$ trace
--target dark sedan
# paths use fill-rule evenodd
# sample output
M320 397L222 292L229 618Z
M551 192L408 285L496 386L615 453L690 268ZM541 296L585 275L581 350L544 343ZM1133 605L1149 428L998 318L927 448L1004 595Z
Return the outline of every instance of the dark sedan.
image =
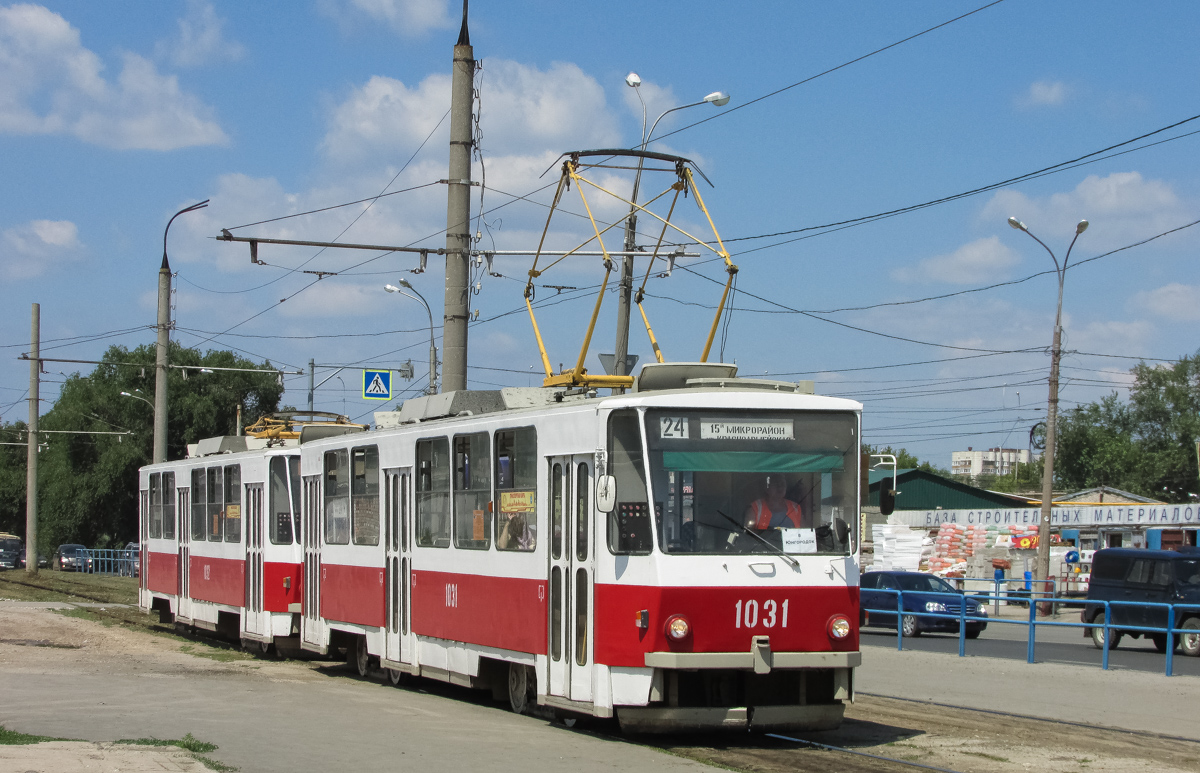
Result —
M79 555L79 550L86 550L86 546L77 544L65 544L59 546L55 556L55 563L57 568L67 571L86 571L85 561L83 557Z
M902 592L904 612L931 613L944 614L948 617L904 615L901 622L903 636L911 637L927 631L950 632L957 633L959 629L958 615L962 612L962 603L966 604L966 638L976 639L987 626L987 610L978 601L967 597L948 582L931 574L899 571L865 572L861 578L861 627L873 626L895 628L897 624L897 605Z

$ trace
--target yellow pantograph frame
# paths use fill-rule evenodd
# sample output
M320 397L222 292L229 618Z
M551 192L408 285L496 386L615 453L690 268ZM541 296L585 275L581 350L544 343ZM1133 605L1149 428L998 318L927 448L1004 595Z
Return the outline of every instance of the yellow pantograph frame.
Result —
M604 297L613 269L613 260L604 244L603 235L625 221L621 220L602 228L597 223L584 190L585 184L624 203L662 223L662 227L648 266L635 299L658 363L665 361L642 302L646 285L658 257L668 227L720 256L724 262L727 279L699 361L706 362L738 267L733 264L695 182L693 174L685 159L675 159L677 180L664 191L640 206L579 174L580 163L577 155L573 155L562 164L562 172L532 266L529 271L524 296L545 372L544 387L631 387L634 379L631 375L620 376L589 374L584 365ZM602 253L605 273L575 366L555 375L532 306L534 280L550 268L581 249L595 239ZM543 268L538 267L550 223L565 191L574 181L594 232L592 236ZM690 191L712 230L717 248L670 222L680 195L686 195ZM674 194L666 219L646 208L674 190Z

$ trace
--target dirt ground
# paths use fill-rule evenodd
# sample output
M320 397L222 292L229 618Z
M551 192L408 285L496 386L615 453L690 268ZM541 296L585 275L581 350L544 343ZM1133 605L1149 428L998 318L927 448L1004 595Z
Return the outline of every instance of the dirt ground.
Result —
M1200 743L1109 729L1088 727L877 697L862 697L846 711L847 720L840 730L803 735L806 740L963 773L1014 771L1064 771L1068 773L1200 771ZM318 680L317 668L328 668L328 662L263 660L198 639L182 637L151 625L128 625L125 610L105 609L108 625L96 621L88 609L47 610L0 602L0 671L72 670L79 673L157 673L172 679L205 672L240 673L248 679ZM674 754L736 770L759 771L896 771L917 769L892 762L807 747L796 742L752 736L729 736L714 744L714 736L641 739ZM178 749L87 743L59 742L0 747L0 770L35 771L118 770L203 770L196 758Z

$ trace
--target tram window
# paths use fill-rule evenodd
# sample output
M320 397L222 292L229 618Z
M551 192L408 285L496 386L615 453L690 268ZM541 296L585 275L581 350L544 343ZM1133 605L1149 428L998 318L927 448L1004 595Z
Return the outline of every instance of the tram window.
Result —
M456 547L471 549L487 549L490 545L490 518L489 509L491 490L491 470L488 433L484 432L454 437L454 538Z
M645 480L644 457L637 413L632 410L613 412L609 424L609 473L615 477L618 505L608 516L607 533L609 549L613 554L648 554L652 548L652 528Z
M562 568L556 565L552 567L551 578L551 657L556 662L561 659L562 641Z
M352 449L351 521L354 545L378 545L380 534L380 499L378 450L376 445Z
M558 560L561 556L563 535L562 530L564 513L563 473L562 463L554 463L551 468L550 476L551 490L551 549L553 558Z
M348 452L343 449L326 452L324 456L324 540L326 544L349 544L349 501L350 481Z
M582 562L588 558L589 509L589 496L591 489L591 479L588 466L585 462L577 465L576 497L577 501L576 514L576 558Z
M224 467L224 479L225 483L224 494L225 510L224 537L226 542L240 542L242 528L240 466L236 465Z
M495 432L495 470L497 505L497 532L496 545L499 550L528 552L535 550L537 524L536 511L537 439L533 426Z
M270 475L270 489L268 537L273 545L292 544L293 538L291 500L288 483L288 458L281 456L275 456L270 459L269 471Z
M450 542L450 500L451 466L449 442L445 437L418 441L416 450L417 466L416 504L417 544L424 547L448 547Z
M206 514L208 525L208 540L213 541L221 541L223 537L223 528L222 524L223 512L223 476L221 467L213 467L206 470L206 488L208 496L206 503Z
M588 631L588 602L589 598L587 570L581 567L576 570L575 589L576 593L575 610L575 654L576 664L582 666L586 665L587 661Z
M290 456L288 460L288 472L292 503L292 518L294 526L294 542L300 542L302 532L301 487L300 462L299 456Z
M176 507L175 474L171 472L164 472L162 476L161 490L162 494L162 536L166 539L176 539Z
M205 540L206 531L206 472L204 468L192 469L191 478L191 540L196 541Z
M151 538L162 538L162 506L161 473L154 473L149 476L149 514L150 518L149 531Z

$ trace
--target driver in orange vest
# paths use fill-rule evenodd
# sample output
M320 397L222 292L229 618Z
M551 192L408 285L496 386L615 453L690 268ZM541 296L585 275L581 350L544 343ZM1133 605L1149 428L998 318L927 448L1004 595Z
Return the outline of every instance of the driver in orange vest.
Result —
M746 527L762 531L777 528L801 528L802 514L800 505L785 498L787 487L786 477L782 474L771 474L766 477L766 496L752 502L748 507L745 514Z

